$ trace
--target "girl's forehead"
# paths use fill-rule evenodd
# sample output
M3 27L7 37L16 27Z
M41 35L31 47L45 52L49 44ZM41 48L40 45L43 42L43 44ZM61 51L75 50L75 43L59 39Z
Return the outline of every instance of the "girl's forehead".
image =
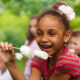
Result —
M52 28L53 29L57 29L57 28L61 30L62 29L64 29L64 25L60 20L60 19L54 16L50 15L46 15L44 16L40 19L40 20L38 24L38 28L42 28L42 29L46 28L47 29Z
M43 17L41 17L40 21L43 20L47 20L45 21L49 20L53 20L51 21L58 20L56 21L60 20L60 17L54 15L48 14L44 15Z

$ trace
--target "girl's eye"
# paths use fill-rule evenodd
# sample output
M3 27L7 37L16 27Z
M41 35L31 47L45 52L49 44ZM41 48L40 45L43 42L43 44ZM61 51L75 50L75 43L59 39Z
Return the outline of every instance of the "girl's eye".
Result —
M51 32L47 33L52 36L57 34L52 32Z
M56 31L56 30L51 29L49 30L48 31L48 35L53 36L55 36L57 34Z
M42 34L42 32L37 32L37 36L41 36Z

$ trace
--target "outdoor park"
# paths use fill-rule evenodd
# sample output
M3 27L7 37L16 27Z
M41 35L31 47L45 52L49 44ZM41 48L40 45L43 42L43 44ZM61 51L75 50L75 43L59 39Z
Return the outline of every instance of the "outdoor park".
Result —
M75 20L74 18L70 23L71 27L71 30L80 28L80 0L0 0L0 41L4 41L4 42L6 41L13 44L15 47L19 47L23 45L24 44L26 39L29 22L31 16L38 14L39 14L46 9L51 8L51 7L55 2L62 1L71 6L74 10L76 14ZM24 69L26 58L21 59L23 60L16 60L17 63L22 73L24 72ZM15 50L15 52L20 52L17 50Z

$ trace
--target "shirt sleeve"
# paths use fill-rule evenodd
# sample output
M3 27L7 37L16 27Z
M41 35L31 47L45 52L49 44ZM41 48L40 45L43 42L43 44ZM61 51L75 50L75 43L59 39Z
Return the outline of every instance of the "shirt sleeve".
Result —
M41 71L41 63L39 58L35 57L34 56L32 63L31 64L31 68L35 68Z
M77 77L75 76L80 75L80 66L79 61L72 58L66 57L67 58L63 58L59 59L57 63L56 62L55 70L60 72L64 72L69 74L73 76L73 77Z

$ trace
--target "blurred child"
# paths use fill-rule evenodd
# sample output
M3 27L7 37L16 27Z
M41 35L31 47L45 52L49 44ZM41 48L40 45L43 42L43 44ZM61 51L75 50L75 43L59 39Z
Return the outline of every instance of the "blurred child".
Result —
M52 57L49 57L47 60L40 59L35 57L33 60L32 64L30 65L32 66L31 70L31 74L29 80L41 80L42 75L43 76L43 80L79 80L80 78L80 59L76 54L72 54L69 50L65 45L65 43L67 43L69 41L71 33L70 32L69 18L71 21L71 18L67 16L66 15L63 11L60 11L62 10L58 8L57 10L53 9L55 10L51 9L49 10L40 15L38 21L37 34L36 39L39 46L41 50L45 51L47 52L49 56L52 56ZM0 45L0 52L1 52L0 56L6 64L12 75L15 80L26 80L24 76L21 73L16 64L14 57L14 53L13 46L10 44L1 42ZM16 72L15 74L14 68L15 67ZM64 4L63 7L66 7ZM2 57L4 56L6 55L6 57ZM68 9L63 9L66 10ZM8 59L7 61L5 60ZM9 58L8 56L9 54ZM9 64L11 65L8 65Z
M0 80L13 80L8 70L5 65L0 58Z
M27 37L27 41L26 39L25 45L31 48L32 50L33 51L37 49L38 50L40 50L40 48L39 48L35 39L36 37L37 24L37 20L39 16L40 15L36 15L32 17L31 16L29 27ZM28 79L31 73L31 65L32 59L28 59L26 62L24 73L26 78ZM34 57L34 54L31 55Z
M80 56L80 29L75 29L77 30L73 30L71 36L71 38L69 42L68 46L70 49L74 49L76 54L79 56Z

